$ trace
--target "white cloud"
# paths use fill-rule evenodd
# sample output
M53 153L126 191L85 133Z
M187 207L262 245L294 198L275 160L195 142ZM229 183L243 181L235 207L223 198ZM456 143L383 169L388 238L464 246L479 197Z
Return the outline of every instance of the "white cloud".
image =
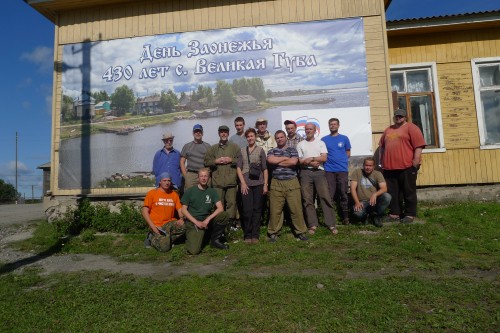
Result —
M48 71L52 70L53 66L53 49L48 47L42 46L37 46L33 51L29 52L25 52L21 54L21 60L26 60L38 66L40 71Z

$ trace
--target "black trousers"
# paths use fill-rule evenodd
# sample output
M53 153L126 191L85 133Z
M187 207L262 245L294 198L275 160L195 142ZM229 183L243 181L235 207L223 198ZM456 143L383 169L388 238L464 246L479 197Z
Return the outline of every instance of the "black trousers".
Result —
M383 174L387 184L388 193L393 197L389 206L390 210L390 214L403 216L416 216L417 204L417 200L416 185L418 169L413 166L409 168L401 170L383 170Z
M242 216L241 223L244 234L244 239L258 239L260 232L260 222L262 213L263 195L263 185L256 185L248 188L248 193L245 195L241 194L242 206Z

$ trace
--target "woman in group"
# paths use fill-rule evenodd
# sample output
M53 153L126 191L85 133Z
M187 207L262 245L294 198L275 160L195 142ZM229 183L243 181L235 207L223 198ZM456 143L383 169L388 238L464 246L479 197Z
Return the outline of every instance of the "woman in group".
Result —
M268 173L266 159L266 155L263 148L256 145L256 138L257 134L255 129L250 128L245 131L245 136L249 145L241 149L238 155L237 172L240 183L240 188L242 200L242 227L244 234L244 242L250 244L259 242L260 227L260 223L263 200L263 196L267 194L268 190Z

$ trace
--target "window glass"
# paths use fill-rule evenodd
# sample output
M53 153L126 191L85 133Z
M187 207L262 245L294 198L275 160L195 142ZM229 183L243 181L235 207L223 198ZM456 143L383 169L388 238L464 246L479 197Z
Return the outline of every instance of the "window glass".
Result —
M403 92L405 92L406 91L404 81L404 74L402 73L391 73L391 81L392 91Z
M421 129L425 139L427 146L436 146L435 128L433 112L432 107L432 103L430 95L425 95L423 96L410 96L411 117L411 121Z
M485 136L485 144L500 144L500 91L489 90L487 91L483 91L480 93L483 110L484 127L486 131Z
M480 81L481 87L488 87L500 85L500 74L499 67L500 67L497 63L493 65L481 66L479 69Z
M429 81L429 76L427 70L418 70L416 71L409 71L406 73L407 79L407 92L427 92L431 91Z

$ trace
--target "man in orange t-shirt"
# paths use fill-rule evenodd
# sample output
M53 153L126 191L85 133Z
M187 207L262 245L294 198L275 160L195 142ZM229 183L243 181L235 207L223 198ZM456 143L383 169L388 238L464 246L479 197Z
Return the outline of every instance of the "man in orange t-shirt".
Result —
M171 249L171 243L185 233L184 224L184 218L181 210L182 206L178 194L172 188L172 181L169 172L164 172L159 177L158 187L148 192L144 200L144 204L142 210L142 214L150 229L150 231L145 241L145 247L154 246L158 251L166 252ZM175 218L176 210L180 219Z
M386 129L379 142L380 150L380 162L383 170L383 174L387 184L388 192L392 197L389 216L390 220L399 220L404 223L409 223L413 221L416 215L417 202L416 187L417 174L421 163L421 153L426 144L422 132L419 127L411 123L407 122L407 111L402 109L397 109L394 113L394 124ZM401 206L401 198L403 199L404 205L404 212Z

